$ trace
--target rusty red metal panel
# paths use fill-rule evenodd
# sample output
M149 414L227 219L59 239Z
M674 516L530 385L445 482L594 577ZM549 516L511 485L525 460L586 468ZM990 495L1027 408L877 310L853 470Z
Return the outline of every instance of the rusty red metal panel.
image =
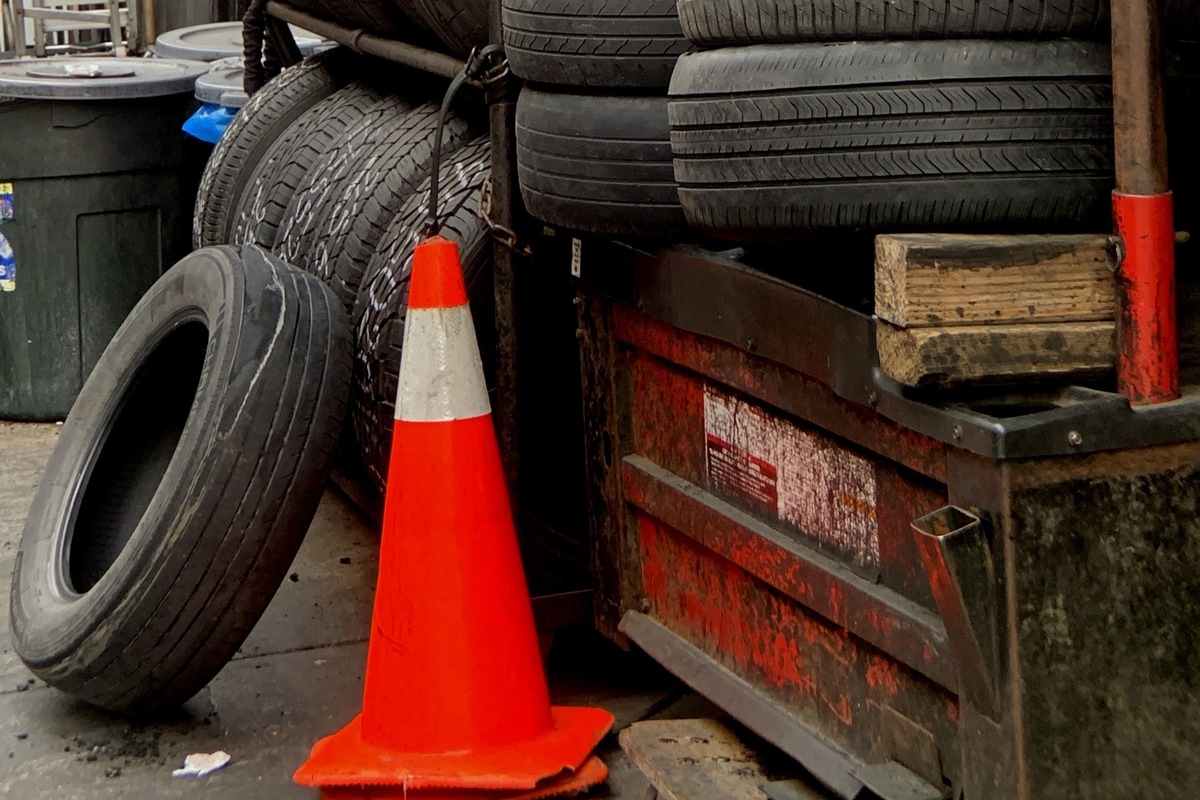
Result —
M841 399L817 381L747 352L715 340L690 334L644 316L622 306L613 305L613 334L635 350L647 353L765 402L794 416L809 420L836 435L939 482L946 481L945 445L887 420L866 407Z
M838 559L871 582L879 581L932 610L934 604L909 527L911 521L947 503L944 486L834 437L809 424L786 417L659 358L635 351L627 359L632 395L633 450L685 480L702 487L747 512Z
M947 687L955 687L957 677L943 626L933 613L898 594L855 575L845 567L796 542L641 457L631 456L625 460L623 485L626 501L700 545L715 565L728 562L822 618L845 629L912 668Z
M774 696L811 727L870 762L890 759L883 746L884 710L891 709L930 733L936 745L944 774L954 782L958 774L958 706L955 696L837 626L808 611L805 606L761 583L737 565L651 517L640 514L638 523L650 616L709 654L715 661Z

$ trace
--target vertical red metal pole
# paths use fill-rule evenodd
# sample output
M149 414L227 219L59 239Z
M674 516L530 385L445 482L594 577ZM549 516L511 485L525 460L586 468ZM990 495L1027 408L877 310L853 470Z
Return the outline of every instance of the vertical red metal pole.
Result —
M1117 373L1119 390L1135 404L1165 402L1179 397L1175 283L1173 204L1167 181L1166 139L1162 82L1162 0L1111 0L1116 184L1113 200L1115 229L1121 243L1118 270L1118 319L1119 347Z

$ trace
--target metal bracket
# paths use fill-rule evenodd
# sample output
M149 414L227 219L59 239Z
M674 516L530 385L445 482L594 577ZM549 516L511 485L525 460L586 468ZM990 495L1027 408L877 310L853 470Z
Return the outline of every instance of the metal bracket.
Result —
M999 583L1001 579L984 525L980 518L956 506L946 506L911 523L913 534L928 574L933 595L946 627L951 649L959 666L959 693L982 713L995 720L1000 719L1002 668L1000 629Z
M495 241L513 252L526 257L532 256L533 252L531 247L519 237L515 231L496 222L493 216L493 197L490 179L483 183L480 190L480 199L476 213L488 227Z

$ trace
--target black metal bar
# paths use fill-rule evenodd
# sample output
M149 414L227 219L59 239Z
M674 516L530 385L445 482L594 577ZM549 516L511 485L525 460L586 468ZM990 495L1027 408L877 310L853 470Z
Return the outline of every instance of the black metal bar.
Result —
M877 797L883 800L926 800L930 798L942 798L947 795L898 765L887 764L887 780L878 780L878 767L886 765L867 765L856 760L802 721L791 716L782 706L647 615L631 611L622 618L621 629L630 639L681 680L803 766L824 786L843 800L866 800Z
M520 392L518 362L520 354L519 310L520 290L519 266L525 259L497 240L494 246L495 354L496 384L494 418L514 515L519 517L521 505L520 422ZM519 188L517 182L515 133L516 93L511 86L505 86L502 95L489 98L489 116L492 147L491 178L492 205L491 214L493 222L512 231L518 230ZM503 44L501 0L490 0L490 38L492 43Z
M464 62L447 55L414 45L343 26L295 9L277 0L269 0L266 11L272 16L348 47L356 52L380 58L451 79L463 70Z

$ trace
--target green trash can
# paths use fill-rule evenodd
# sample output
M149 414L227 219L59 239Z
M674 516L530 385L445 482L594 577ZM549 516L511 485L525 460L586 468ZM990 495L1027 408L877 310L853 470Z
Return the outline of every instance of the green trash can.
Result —
M64 418L101 352L144 291L189 249L191 215L204 152L180 127L195 107L194 83L209 65L195 62L104 57L0 61L0 419L51 420Z

